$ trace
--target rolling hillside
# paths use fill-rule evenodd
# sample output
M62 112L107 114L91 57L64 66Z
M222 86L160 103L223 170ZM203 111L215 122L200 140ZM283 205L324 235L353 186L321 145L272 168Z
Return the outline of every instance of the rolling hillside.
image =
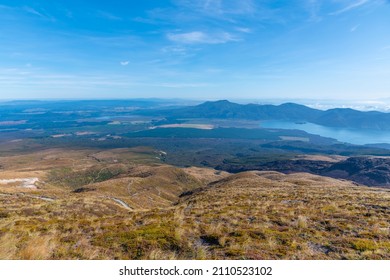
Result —
M285 174L272 171L253 171L231 174L208 168L179 168L153 161L156 151L144 148L133 149L93 150L64 150L56 149L0 158L2 169L0 173L0 259L390 259L390 210L390 190L382 188L370 188L350 182L305 173Z

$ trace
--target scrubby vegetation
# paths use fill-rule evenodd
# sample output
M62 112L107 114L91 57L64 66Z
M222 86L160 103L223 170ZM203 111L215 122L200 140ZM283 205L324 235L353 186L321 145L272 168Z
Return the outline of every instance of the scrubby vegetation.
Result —
M122 179L107 177L106 181L86 185L95 190L88 192L75 193L64 187L48 184L39 189L22 194L3 188L0 197L0 259L390 259L390 190L357 186L349 182L301 173L288 175L275 172L246 172L234 175L223 174L207 169L186 170L165 166L146 167L136 165L119 176L130 176ZM132 209L127 209L112 199L118 197L130 205ZM133 180L135 185L119 185L117 180ZM39 199L44 195L55 199L50 201ZM205 174L201 180L193 176L194 171L200 177ZM138 192L133 201L129 196ZM111 188L109 197L105 187Z
M48 175L48 181L53 184L69 187L75 189L91 184L106 181L110 179L114 178L121 174L125 173L126 170L120 166L108 166L106 167L93 167L83 170L72 170L71 168L67 167L56 169L51 170Z

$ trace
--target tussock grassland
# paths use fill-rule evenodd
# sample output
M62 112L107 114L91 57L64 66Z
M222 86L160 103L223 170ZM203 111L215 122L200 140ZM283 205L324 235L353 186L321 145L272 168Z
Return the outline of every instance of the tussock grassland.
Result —
M369 188L341 181L302 173L287 175L274 172L247 172L231 176L212 185L201 192L183 201L178 208L183 212L183 228L189 228L183 235L195 239L200 238L207 247L210 258L297 259L390 259L390 231L390 190Z
M286 175L275 172L245 172L233 175L209 169L197 168L178 168L149 162L156 152L143 149L139 151L85 151L81 153L71 153L47 151L43 154L25 155L14 162L9 158L0 158L0 164L7 167L0 173L0 180L35 174L41 181L38 189L22 189L15 186L0 186L0 259L390 259L390 190L357 186L353 183L302 173ZM41 165L28 164L28 160L43 160ZM137 162L131 162L131 153L138 153ZM131 209L124 207L112 198L124 201ZM50 161L45 164L43 157Z

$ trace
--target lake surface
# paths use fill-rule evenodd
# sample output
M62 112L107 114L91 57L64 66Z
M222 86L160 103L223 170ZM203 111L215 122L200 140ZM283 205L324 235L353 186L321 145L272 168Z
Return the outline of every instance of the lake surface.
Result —
M266 128L293 129L297 129L305 131L311 134L321 135L320 136L333 138L339 141L344 142L355 144L361 144L386 143L390 144L390 131L386 131L363 129L350 129L331 127L327 127L311 123L301 123L278 121L263 121L260 125L261 127Z

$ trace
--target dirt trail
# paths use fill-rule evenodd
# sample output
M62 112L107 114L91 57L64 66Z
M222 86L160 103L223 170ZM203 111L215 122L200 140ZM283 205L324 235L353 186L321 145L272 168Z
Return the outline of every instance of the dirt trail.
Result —
M38 199L50 202L52 202L56 200L55 198L50 198L50 197L34 195L28 195L24 193L18 193L10 194L4 193L0 193L0 196L14 196L18 197L22 196L31 198Z
M42 196L24 195L31 198L40 199L46 201L52 202L56 200L56 199L48 197Z
M132 208L127 204L123 201L119 199L112 197L109 198L118 203L125 208L129 210L132 210Z
M119 204L123 207L129 210L133 210L133 208L131 207L123 201L117 198L108 196L102 196L102 198L110 199Z

